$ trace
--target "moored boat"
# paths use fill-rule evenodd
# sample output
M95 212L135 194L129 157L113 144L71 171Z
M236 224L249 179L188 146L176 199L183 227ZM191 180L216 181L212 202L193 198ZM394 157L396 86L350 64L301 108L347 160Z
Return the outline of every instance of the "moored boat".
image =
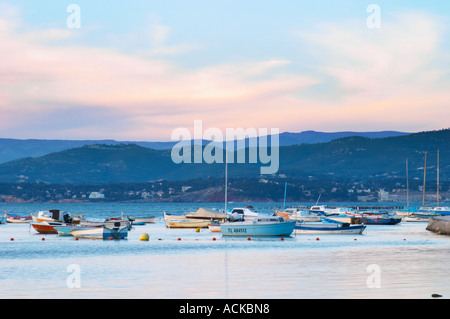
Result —
M166 219L165 221L167 229L168 228L208 228L208 225L212 222L209 220L192 220L188 219L182 220L174 220Z
M366 224L375 225L394 225L400 223L402 219L401 217L395 214L383 213L384 214L363 215L362 216L362 223L368 225Z
M11 223L30 223L30 222L32 219L31 215L24 215L26 216L16 214L6 213L5 211L6 222Z
M431 216L450 216L450 207L446 206L437 206L435 207L422 207L421 210L422 213L428 214Z
M367 226L358 224L352 225L348 223L344 223L326 218L320 223L298 223L295 225L294 232L296 234L361 234Z
M339 222L353 224L361 224L362 222L362 217L355 216L351 214L340 214L338 215L333 215L326 217L328 218Z
M311 206L309 209L309 211L313 213L317 213L323 215L327 215L326 213L327 207L324 205L314 205L316 206Z
M84 219L79 222L80 227L81 226L88 227L101 227L99 226L114 227L118 222L120 225L120 227L126 227L130 230L132 226L133 218L125 216L119 216L121 217L117 217L102 219L94 219L92 218L88 220Z
M130 216L130 220L131 219L133 220L133 224L137 224L144 223L144 224L151 223L156 223L156 216L140 217L134 217Z
M426 216L422 214L409 214L409 215L402 217L402 222L428 222L431 217L430 216Z
M184 216L188 219L212 220L224 221L226 218L226 214L224 213L220 213L215 211L209 210L202 208L200 208L195 212L188 213Z
M50 222L71 223L80 223L80 219L75 219L70 215L66 212L62 212L59 210L54 209L54 210L43 211L39 211L35 216L35 214L31 214L32 221L35 223L46 222Z
M71 230L70 233L73 236L77 238L98 239L123 239L127 238L128 234L128 226L122 227L121 228L120 223L116 223L115 227L110 228L105 226L97 227L78 229Z
M187 219L185 215L175 215L167 213L164 211L163 213L164 221L170 220L171 221L183 221Z
M221 232L220 225L220 223L211 223L207 225L209 226L208 227L211 232Z
M304 208L305 209L295 208L287 208L283 211L276 211L276 214L281 217L282 217L287 220L292 220L308 222L317 222L321 220L321 216L319 214L315 213L311 213L308 209Z
M54 228L58 226L63 226L64 224L60 222L49 221L45 221L43 222L31 222L31 226L38 232L42 234L57 234L58 232Z
M78 225L62 225L54 226L54 230L56 230L58 235L61 236L73 236L71 233L72 230L77 230L94 228L92 227L87 227L81 226L77 224ZM100 227L102 226L97 226Z
M296 222L290 220L286 220L282 217L276 216L258 216L253 220L249 221L249 220L231 222L227 222L220 224L220 228L223 236L290 236L294 229Z

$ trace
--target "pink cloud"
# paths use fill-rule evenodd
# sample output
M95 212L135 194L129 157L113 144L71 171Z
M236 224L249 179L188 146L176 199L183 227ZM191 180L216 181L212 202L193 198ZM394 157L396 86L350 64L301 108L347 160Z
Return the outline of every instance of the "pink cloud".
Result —
M375 31L355 26L353 22L321 26L313 32L301 34L306 54L317 48L315 74L295 73L291 67L294 61L282 58L205 66L192 69L182 68L169 57L181 47L164 45L171 29L157 24L151 31L157 54L147 52L144 56L106 48L61 44L75 34L66 30L34 30L26 33L18 30L19 23L7 18L0 19L0 43L4 44L0 54L0 135L13 137L11 131L22 138L113 138L121 140L169 140L173 129L180 127L192 127L194 120L201 119L206 127L217 127L224 130L228 127L280 128L280 131L298 131L308 129L331 131L343 130L422 129L434 129L444 127L450 114L447 107L450 96L442 82L443 73L438 67L430 67L431 62L442 59L439 43L441 38L440 25L429 16L416 13L407 15L400 15L389 21L383 21L383 29ZM331 77L337 84L338 97L325 89L313 95L309 90L316 85L326 84ZM65 125L51 125L59 121Z

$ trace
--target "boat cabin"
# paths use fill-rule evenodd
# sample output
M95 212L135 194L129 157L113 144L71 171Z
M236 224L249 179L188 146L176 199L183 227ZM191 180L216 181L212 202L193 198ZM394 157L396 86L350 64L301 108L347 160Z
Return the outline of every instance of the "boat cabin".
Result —
M254 220L258 215L258 213L248 208L233 208L229 214L230 219L233 220Z
M54 209L54 210L43 211L39 211L37 217L38 221L58 221L66 223L71 223L73 222L73 218L66 212L62 212L59 210Z

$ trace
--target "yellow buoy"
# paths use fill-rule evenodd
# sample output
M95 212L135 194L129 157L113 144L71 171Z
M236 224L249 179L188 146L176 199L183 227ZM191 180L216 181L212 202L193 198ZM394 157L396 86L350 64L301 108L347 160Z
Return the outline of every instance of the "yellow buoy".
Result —
M200 228L198 226L196 229L196 232L200 232Z
M140 235L140 240L143 241L148 241L149 239L149 235L146 233L144 233Z

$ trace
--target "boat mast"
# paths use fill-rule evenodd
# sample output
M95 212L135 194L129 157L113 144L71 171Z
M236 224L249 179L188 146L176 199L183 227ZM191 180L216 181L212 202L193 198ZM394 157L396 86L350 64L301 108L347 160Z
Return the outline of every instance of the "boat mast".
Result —
M225 220L227 216L227 183L227 163L228 153L226 150L225 161Z
M425 193L425 189L426 175L426 162L427 152L425 151L424 169L424 176L423 191L423 201L422 206L424 206Z
M320 193L318 198L316 202L316 206L317 206L321 196L321 193Z
M409 185L408 170L408 159L406 159L406 176L407 192L407 207L409 207Z
M287 186L287 182L285 182L285 186L284 197L283 212L285 210L286 204L286 194Z
M437 152L437 206L439 206L439 149Z

